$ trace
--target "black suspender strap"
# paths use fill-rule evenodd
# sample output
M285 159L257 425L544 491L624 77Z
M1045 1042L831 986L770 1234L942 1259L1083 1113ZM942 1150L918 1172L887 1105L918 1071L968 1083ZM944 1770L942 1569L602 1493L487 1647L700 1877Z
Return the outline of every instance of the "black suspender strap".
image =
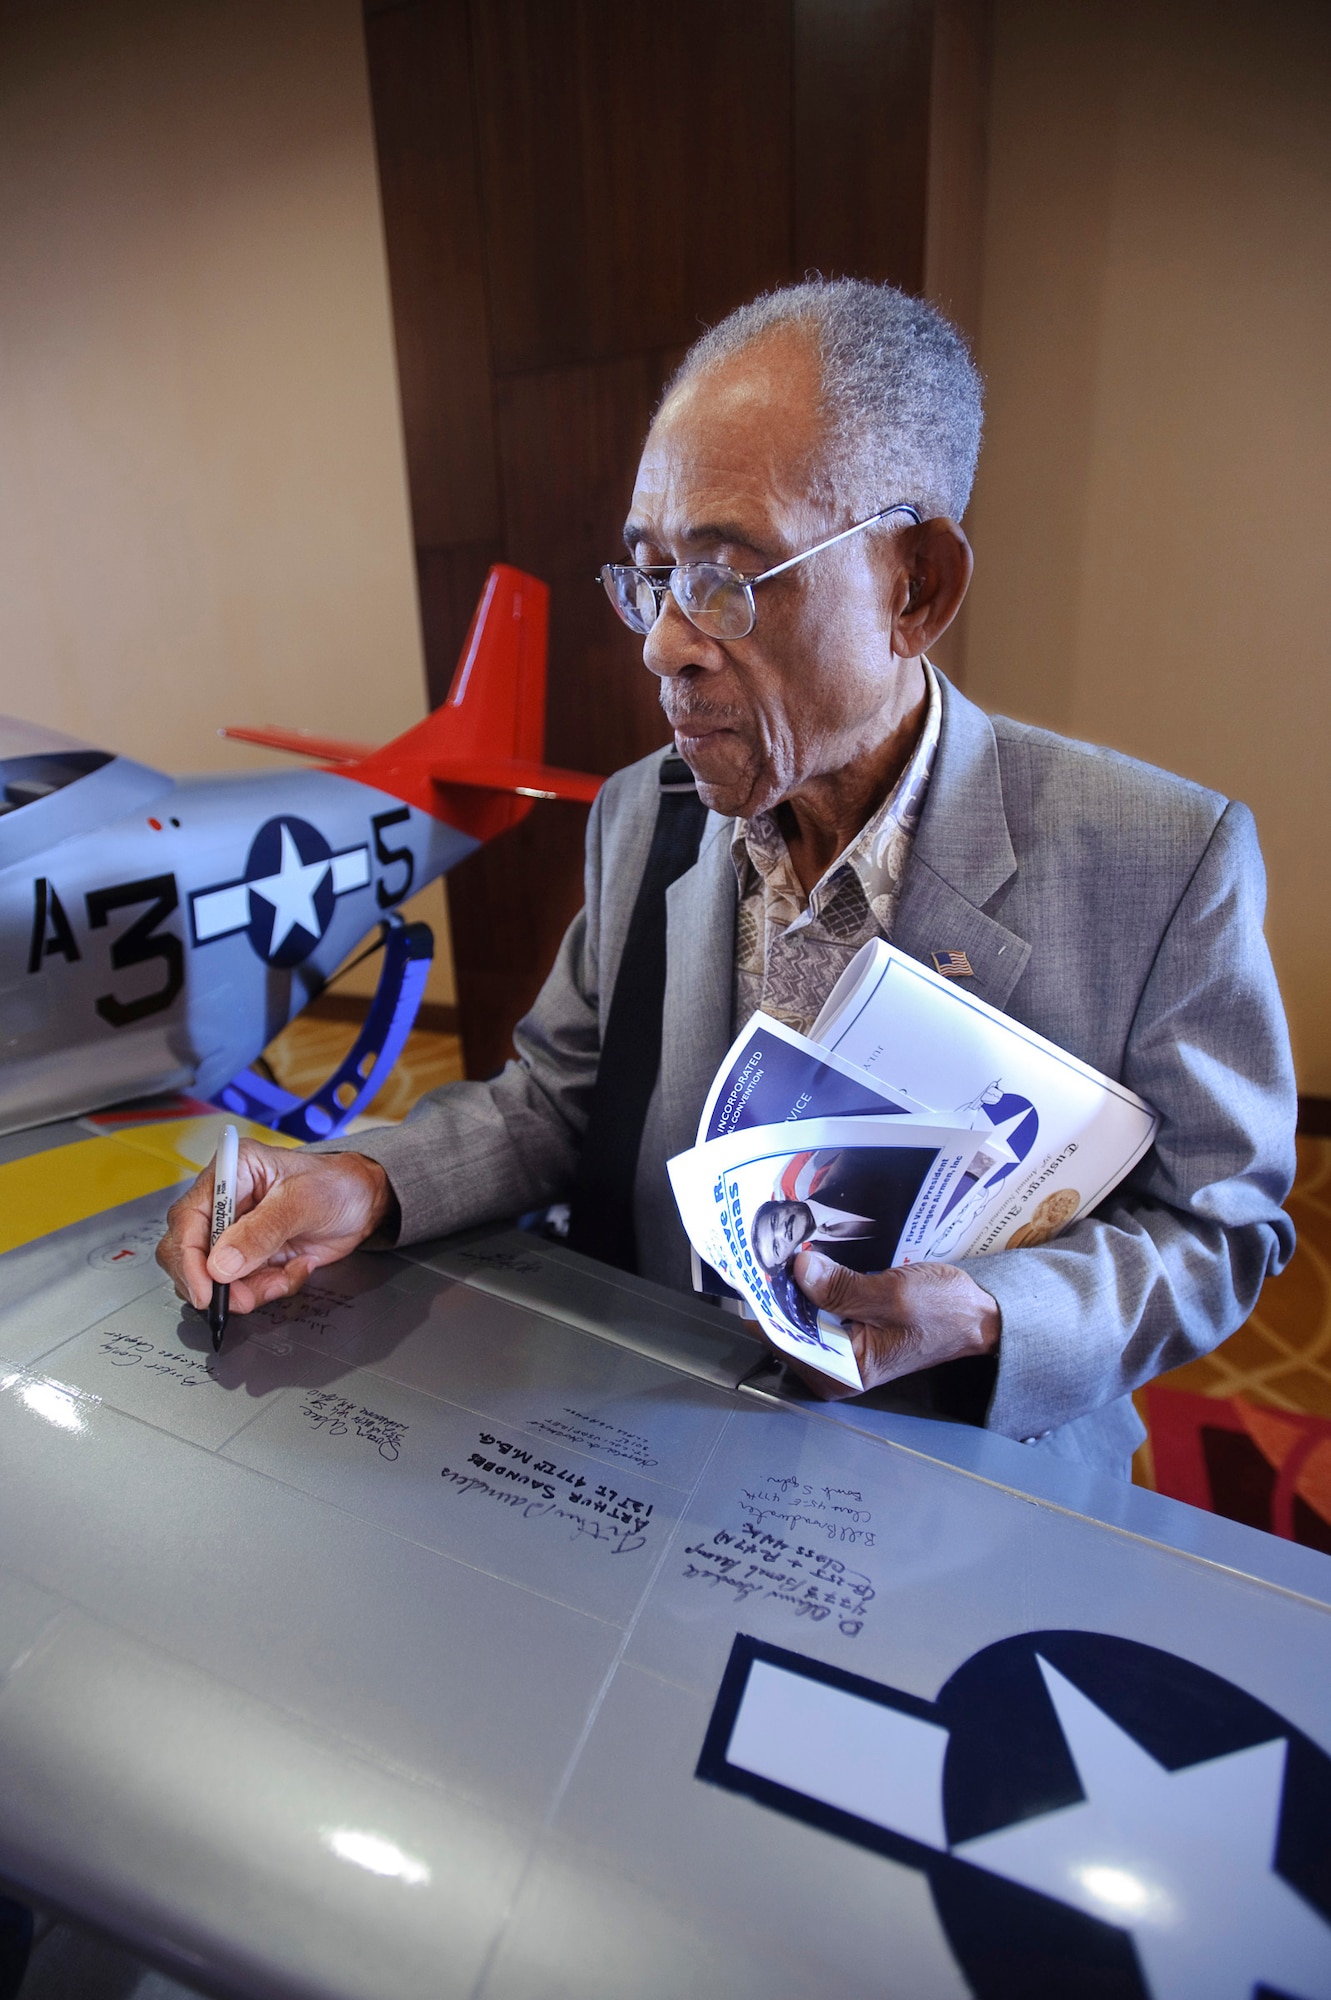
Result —
M613 993L572 1200L568 1241L571 1248L628 1271L636 1268L636 1240L633 1216L634 1184L646 1115L660 1067L666 974L666 892L697 860L706 814L687 764L671 755L660 765L660 796L653 838L633 910Z

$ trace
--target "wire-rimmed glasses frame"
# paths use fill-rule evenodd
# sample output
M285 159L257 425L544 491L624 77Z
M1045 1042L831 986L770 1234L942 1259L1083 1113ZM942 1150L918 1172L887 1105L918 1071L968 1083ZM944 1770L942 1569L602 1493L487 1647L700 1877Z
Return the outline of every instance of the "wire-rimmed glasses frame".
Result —
M908 514L918 526L922 517L913 503L896 502L759 574L750 576L727 565L709 562L662 565L604 564L596 576L623 622L639 636L647 636L659 618L667 590L688 622L708 636L732 642L749 636L756 626L755 588L821 552L896 514Z

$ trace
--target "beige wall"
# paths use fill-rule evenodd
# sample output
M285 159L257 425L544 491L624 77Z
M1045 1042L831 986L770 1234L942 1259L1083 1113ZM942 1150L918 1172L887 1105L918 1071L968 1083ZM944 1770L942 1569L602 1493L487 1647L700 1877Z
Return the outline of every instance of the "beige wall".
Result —
M424 685L381 222L359 0L43 0L0 15L0 706L174 771L233 770L277 760L218 738L222 723L277 721L381 741L423 713Z
M1269 933L1289 1008L1302 1090L1331 1095L1331 845L1326 834L1331 686L1331 10L1320 0L1276 0L1261 8L1208 0L996 0L980 352L991 395L988 439L971 517L978 562L967 636L967 689L985 705L1148 758L1247 801L1256 813L1270 873Z

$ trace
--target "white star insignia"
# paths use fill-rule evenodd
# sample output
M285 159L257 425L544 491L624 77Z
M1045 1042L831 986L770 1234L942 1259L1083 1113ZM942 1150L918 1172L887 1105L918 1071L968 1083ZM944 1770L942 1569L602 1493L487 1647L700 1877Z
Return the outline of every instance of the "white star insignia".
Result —
M1000 1123L992 1124L992 1130L1002 1139L1009 1142L1013 1134L1030 1116L1030 1108L1023 1108Z
M330 865L329 859L304 864L288 826L281 824L281 861L278 873L250 883L248 888L273 907L274 919L268 953L270 957L276 953L293 929L302 928L317 942L321 930L313 899Z
M1331 2000L1331 1927L1273 1870L1288 1742L1282 1737L1173 1772L1167 1770L1042 1658L1039 1663L1085 1796L1083 1801L958 1844L955 1855L1130 1932L1153 2000L1249 2000L1258 1982L1303 2000Z

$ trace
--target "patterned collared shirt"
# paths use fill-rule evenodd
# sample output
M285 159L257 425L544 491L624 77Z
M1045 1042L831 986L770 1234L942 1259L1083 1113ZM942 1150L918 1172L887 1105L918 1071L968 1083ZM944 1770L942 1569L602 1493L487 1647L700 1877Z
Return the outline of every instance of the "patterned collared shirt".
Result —
M736 1027L759 1008L802 1033L808 1031L840 974L863 944L875 937L889 937L931 774L941 724L941 696L936 674L925 660L928 704L922 729L910 759L888 798L805 897L773 810L736 822L731 848L739 886L736 938L734 1003Z

